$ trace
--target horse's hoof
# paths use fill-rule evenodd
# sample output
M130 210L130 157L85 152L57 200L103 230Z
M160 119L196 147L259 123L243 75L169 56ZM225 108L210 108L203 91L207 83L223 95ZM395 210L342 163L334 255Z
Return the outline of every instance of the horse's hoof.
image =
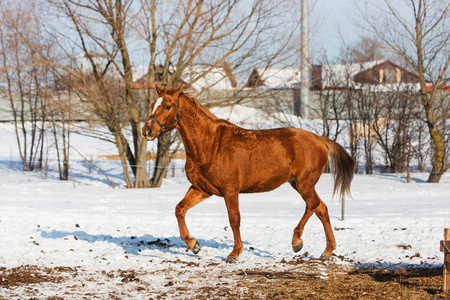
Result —
M190 249L194 254L198 254L201 249L201 248L199 244L197 240L193 248L191 249Z
M323 254L320 256L320 260L327 261L328 261L332 260L332 256L327 254Z
M299 244L294 246L293 244L293 251L295 252L299 252L303 247L303 243L302 242Z
M226 262L227 263L233 264L238 262L238 259L234 257L227 257Z

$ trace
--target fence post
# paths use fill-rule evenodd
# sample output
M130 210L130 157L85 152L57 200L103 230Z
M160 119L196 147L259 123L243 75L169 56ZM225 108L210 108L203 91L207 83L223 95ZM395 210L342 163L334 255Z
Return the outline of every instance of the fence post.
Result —
M443 292L448 292L450 289L450 228L446 228L445 230L444 228L444 239L440 244L440 251L445 253L444 254L443 277Z

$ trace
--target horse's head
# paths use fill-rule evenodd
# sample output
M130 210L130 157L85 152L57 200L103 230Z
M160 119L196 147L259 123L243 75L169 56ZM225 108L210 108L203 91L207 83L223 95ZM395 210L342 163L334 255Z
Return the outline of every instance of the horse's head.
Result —
M177 126L179 119L179 96L182 86L181 86L174 90L170 89L162 89L160 86L156 85L158 96L157 100L151 105L151 115L143 126L142 131L143 136L148 140L152 141L166 132L173 130Z

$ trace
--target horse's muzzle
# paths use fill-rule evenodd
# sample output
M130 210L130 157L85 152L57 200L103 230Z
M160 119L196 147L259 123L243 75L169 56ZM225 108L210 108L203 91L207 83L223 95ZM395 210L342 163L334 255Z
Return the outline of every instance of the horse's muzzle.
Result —
M142 133L144 137L148 141L152 141L156 139L158 133L157 132L153 132L149 126L145 127L147 128L143 128Z

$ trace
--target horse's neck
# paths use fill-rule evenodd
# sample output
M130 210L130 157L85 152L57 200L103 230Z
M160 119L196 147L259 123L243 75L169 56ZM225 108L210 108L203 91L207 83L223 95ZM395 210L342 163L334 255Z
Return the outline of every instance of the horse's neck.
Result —
M182 105L180 108L180 117L178 130L181 136L187 155L192 159L201 163L210 156L214 146L214 138L216 137L217 119L213 114L192 99L187 98L182 100Z

